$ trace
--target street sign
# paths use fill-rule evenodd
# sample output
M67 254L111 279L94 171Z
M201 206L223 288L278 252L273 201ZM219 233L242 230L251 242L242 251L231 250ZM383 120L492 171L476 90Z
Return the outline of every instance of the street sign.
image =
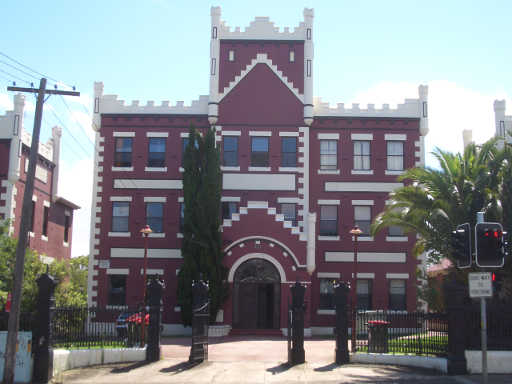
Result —
M488 272L477 272L473 273L469 273L468 277L469 285L469 294L471 298L479 298L492 297L492 273Z

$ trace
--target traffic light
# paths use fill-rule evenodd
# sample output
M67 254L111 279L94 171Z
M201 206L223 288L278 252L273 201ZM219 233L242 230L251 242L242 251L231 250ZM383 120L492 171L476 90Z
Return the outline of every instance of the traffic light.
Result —
M467 268L471 266L472 262L471 237L471 231L469 223L463 223L465 224L458 225L456 230L452 232L451 241L452 250L452 254L457 263L457 268Z
M506 252L506 241L504 241L504 234L502 226L500 223L483 222L484 223L477 223L475 227L476 260L477 267L502 267L504 264L504 259Z

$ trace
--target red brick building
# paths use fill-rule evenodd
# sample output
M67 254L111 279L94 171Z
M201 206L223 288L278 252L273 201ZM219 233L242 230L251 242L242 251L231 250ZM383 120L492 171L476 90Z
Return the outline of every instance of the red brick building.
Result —
M332 300L332 280L350 280L357 275L358 306L371 309L415 310L416 306L416 269L421 262L411 254L415 235L404 236L397 227L371 238L368 231L371 220L385 208L388 193L403 184L396 179L406 168L424 165L424 137L428 131L426 86L420 86L418 99L407 99L395 109L385 105L381 108L337 105L333 108L313 98L313 9L304 9L304 21L296 29L280 31L267 18L258 17L243 31L229 28L220 18L220 8L214 6L211 12L210 93L186 107L183 102L141 105L136 101L127 106L114 95L103 95L103 83L95 83L94 123L98 153L95 160L89 288L89 305L126 305L141 302L144 243L139 231L147 222L154 229L149 239L149 273L162 275L166 283L163 320L166 333L181 332L179 308L176 304L176 275L181 265L182 157L191 123L200 130L215 127L217 144L221 147L223 179L223 235L231 294L218 318L219 323L235 329L285 329L290 284L299 281L307 285L306 335L332 331L334 312ZM354 244L349 232L356 223L363 229L356 264L354 260Z
M28 239L28 246L39 253L48 263L52 259L63 259L71 257L73 210L80 208L73 203L59 196L57 188L61 131L60 127L53 127L52 132L52 138L46 143L40 143L39 148L32 202L33 212L30 231ZM28 168L32 136L23 129L23 114L25 99L23 95L17 94L14 98L14 110L0 117L0 220L10 220L11 232L16 238L19 233L23 197Z

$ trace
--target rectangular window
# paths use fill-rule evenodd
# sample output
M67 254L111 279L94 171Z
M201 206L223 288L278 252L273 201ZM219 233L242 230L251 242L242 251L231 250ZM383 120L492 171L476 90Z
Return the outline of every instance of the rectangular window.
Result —
M256 167L268 167L269 163L269 137L253 137L251 140L251 166Z
M361 280L357 279L357 308L360 310L372 310L372 280Z
M231 220L232 216L233 213L237 213L237 203L235 202L222 202L222 218L224 219Z
M307 77L311 77L312 67L312 62L311 60L307 60L306 63L306 73Z
M326 279L324 278L319 280L320 291L319 304L319 309L335 309L334 296L334 281L331 279Z
M109 275L109 286L108 301L108 305L126 305L126 276L122 275Z
M393 237L397 237L404 236L404 232L402 228L398 226L389 226L388 229L388 236Z
M42 235L47 237L48 235L48 230L49 212L49 207L44 206L43 215L43 220Z
M211 74L212 76L216 74L216 60L217 59L213 58L211 60Z
M165 167L166 161L165 163L166 147L166 138L149 138L148 166L149 167Z
M281 166L286 167L296 167L297 159L297 141L296 137L283 137L281 141L282 145L282 151Z
M325 170L337 170L337 140L320 140L320 169Z
M113 202L112 209L112 232L129 232L129 210L130 202Z
M289 62L295 62L295 54L294 50L290 50L289 53Z
M371 206L354 206L354 224L359 226L362 232L362 236L367 236L370 234L371 216Z
M280 209L281 207L281 212L284 216L284 220L287 221L291 221L293 226L297 226L296 208L296 204L294 203L282 203Z
M182 165L183 163L186 150L187 147L189 142L189 138L183 138L182 141ZM195 148L197 149L199 146L198 142L196 140L195 142Z
M183 233L184 231L184 203L180 203L180 207L179 222L179 229L180 233Z
M35 213L36 206L36 202L34 201L32 201L32 212L30 224L29 229L30 227L30 232L34 232Z
M370 141L354 141L354 159L353 157L354 165L354 170L367 170L371 169L370 166Z
M119 137L115 139L114 167L132 167L132 151L133 139L131 138Z
M389 310L406 310L406 280L400 279L394 279L389 281Z
M229 62L234 62L235 60L235 51L233 50L229 50L228 54L228 58Z
M324 205L320 207L320 235L325 236L338 236L337 227L337 220L338 222L337 213L338 209L337 205Z
M151 202L146 204L146 224L149 225L153 232L158 233L163 233L163 208L164 204L159 202Z
M69 238L70 220L70 216L66 215L65 217L64 230L64 242L68 243L69 242Z
M234 136L223 136L223 166L238 166L238 137Z
M404 149L403 145L404 145L402 141L387 141L387 170L404 170Z

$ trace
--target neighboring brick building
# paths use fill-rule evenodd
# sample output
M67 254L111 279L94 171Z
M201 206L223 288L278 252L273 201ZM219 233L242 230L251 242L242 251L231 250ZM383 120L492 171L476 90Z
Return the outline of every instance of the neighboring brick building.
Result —
M334 108L313 98L313 10L305 9L303 22L294 30L279 31L267 18L259 17L244 31L229 29L220 18L220 8L212 7L210 93L186 107L183 102L141 105L136 101L127 106L114 95L103 95L103 83L95 83L94 124L98 151L95 160L89 276L89 305L132 305L141 302L144 242L138 231L148 222L156 232L149 237L149 273L162 275L166 283L163 320L166 333L181 332L179 308L176 304L176 276L181 264L182 156L190 124L201 130L214 126L218 145L222 148L223 192L223 235L231 294L217 320L236 329L277 329L286 327L290 284L298 280L307 284L306 335L332 331L334 310L332 304L332 283L333 279L350 280L357 267L359 305L366 308L416 309L416 270L421 261L411 254L416 235L404 236L397 227L371 238L368 233L370 221L385 208L388 193L403 184L395 179L407 168L424 165L424 137L428 131L426 86L419 86L419 99L408 99L393 110L386 104L380 110L369 104L367 109L339 104ZM353 242L349 232L356 222L365 232L360 238L358 264L354 265Z
M71 257L73 212L78 206L57 195L59 157L61 132L61 128L56 127L52 128L52 138L45 144L40 142L38 161L36 169L33 197L33 211L31 229L28 239L28 247L38 252L41 256L53 259L63 259ZM18 93L14 98L14 111L9 111L4 115L0 117L0 220L10 220L11 226L11 234L17 237L19 233L22 205L32 136L23 129L23 113L25 102L25 97Z

